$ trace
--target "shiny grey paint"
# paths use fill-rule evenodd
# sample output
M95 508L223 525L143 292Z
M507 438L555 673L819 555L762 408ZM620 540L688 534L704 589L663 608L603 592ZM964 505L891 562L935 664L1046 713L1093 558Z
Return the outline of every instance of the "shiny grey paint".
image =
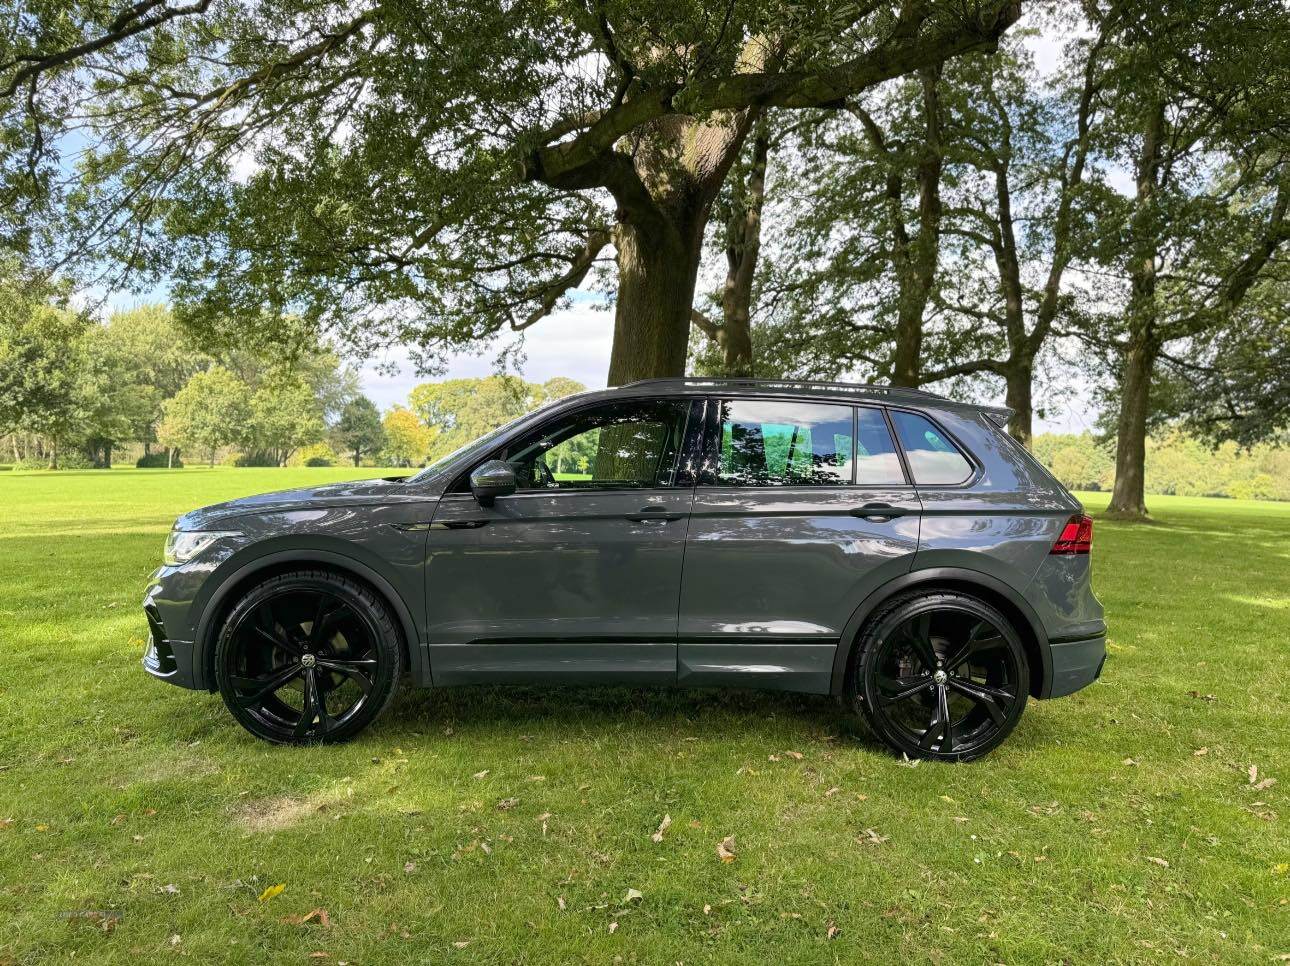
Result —
M389 600L403 627L412 679L423 686L492 681L615 682L757 687L839 694L853 644L866 617L895 592L946 585L975 589L1013 613L1032 651L1036 696L1057 696L1092 682L1104 656L1105 626L1089 580L1089 557L1053 557L1047 550L1079 503L976 407L886 390L748 387L677 382L580 394L517 421L489 443L417 478L366 481L260 495L196 510L177 520L178 528L239 531L186 565L158 569L146 598L173 647L177 666L166 679L187 687L212 688L212 648L221 614L245 585L277 569L318 564L348 571L372 584ZM469 492L454 492L470 470L541 421L602 401L665 396L690 397L701 408L708 398L802 398L912 409L927 416L972 459L976 471L966 483L951 487L679 487L624 491L546 491L511 494L483 508ZM905 514L874 522L851 512L873 502L891 503ZM637 519L652 506L669 519Z

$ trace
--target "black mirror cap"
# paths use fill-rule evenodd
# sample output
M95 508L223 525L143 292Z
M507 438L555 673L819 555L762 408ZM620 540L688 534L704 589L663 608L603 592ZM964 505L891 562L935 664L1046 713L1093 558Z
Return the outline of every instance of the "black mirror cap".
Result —
M470 487L476 499L481 506L491 506L497 497L513 494L517 488L517 482L514 470L509 464L501 460L489 460L474 469L470 475Z

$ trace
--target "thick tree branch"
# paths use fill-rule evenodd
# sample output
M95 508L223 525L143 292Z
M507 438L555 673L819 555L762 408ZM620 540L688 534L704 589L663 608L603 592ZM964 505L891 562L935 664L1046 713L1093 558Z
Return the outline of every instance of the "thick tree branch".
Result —
M691 321L698 328L710 339L717 340L721 329L721 326L713 321L697 308L691 308Z
M565 294L581 285L600 253L612 241L610 231L601 229L591 231L583 248L577 253L568 271L563 275L542 286L529 296L539 298L541 304L520 322L512 321L512 330L521 331L533 325L549 314Z
M17 68L0 94L0 97L10 97L26 83L59 67L65 66L100 50L179 18L204 13L212 0L199 0L186 6L157 8L163 0L144 0L120 14L103 34L83 43L44 55L27 54L15 57L0 66L0 74Z
M596 165L620 138L650 121L678 111L693 115L757 107L811 108L841 105L847 98L878 83L970 51L990 49L1020 14L1020 0L990 0L977 16L943 29L907 38L904 33L847 62L810 71L754 72L728 75L698 81L690 85L668 83L643 92L602 113L597 121L572 140L538 147L521 159L522 177L559 186L568 185L570 177L581 180L577 172Z

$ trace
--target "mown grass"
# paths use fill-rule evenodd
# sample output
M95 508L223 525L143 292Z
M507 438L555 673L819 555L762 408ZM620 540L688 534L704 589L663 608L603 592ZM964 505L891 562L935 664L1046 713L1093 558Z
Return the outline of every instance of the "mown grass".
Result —
M1102 682L1066 700L1032 704L1009 744L973 766L909 766L890 756L826 698L664 690L469 689L404 693L377 727L346 747L286 750L257 743L234 724L216 696L185 692L148 679L138 667L144 629L138 601L173 516L187 508L244 493L367 474L372 470L189 470L3 475L0 493L0 962L230 961L235 962L812 962L1271 961L1290 951L1286 765L1290 760L1290 505L1152 498L1153 525L1098 523L1094 570L1111 626L1111 656ZM719 861L716 843L734 834L735 862ZM291 918L325 908L330 926ZM650 840L665 814L672 820L660 844Z

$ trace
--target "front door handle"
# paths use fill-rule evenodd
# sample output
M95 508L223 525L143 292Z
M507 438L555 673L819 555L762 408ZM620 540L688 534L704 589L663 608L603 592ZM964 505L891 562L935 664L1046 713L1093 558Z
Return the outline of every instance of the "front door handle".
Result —
M908 515L917 511L881 502L873 502L850 510L850 515L872 522L888 522L897 517Z
M685 514L666 511L665 507L657 506L642 507L637 513L630 513L626 515L627 519L636 522L668 522L681 519Z

